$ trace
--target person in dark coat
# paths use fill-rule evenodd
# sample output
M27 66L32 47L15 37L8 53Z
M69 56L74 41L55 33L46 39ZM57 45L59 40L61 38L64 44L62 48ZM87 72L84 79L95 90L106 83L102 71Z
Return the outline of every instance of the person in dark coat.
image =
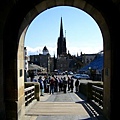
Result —
M33 82L34 76L34 72L33 71L29 71L29 73L30 81Z
M79 90L79 81L78 78L75 82L75 89L77 93Z
M62 90L63 85L63 81L62 78L59 78L59 92L63 91Z
M41 96L44 96L44 83L42 77L40 76L38 80L38 81L40 84L40 86Z
M70 91L71 80L69 76L68 79L68 91Z
M74 85L74 81L71 77L71 81L70 86L71 92L73 92Z
M65 77L63 79L63 85L64 93L66 93L67 85L67 81Z

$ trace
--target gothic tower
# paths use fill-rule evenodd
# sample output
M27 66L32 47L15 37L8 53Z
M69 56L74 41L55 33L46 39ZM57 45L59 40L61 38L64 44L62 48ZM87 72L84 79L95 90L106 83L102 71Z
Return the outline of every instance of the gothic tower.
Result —
M66 54L66 49L67 51L66 44L66 39L63 34L63 28L62 21L62 17L61 17L60 30L60 36L58 37L57 48L57 56L58 58L61 54L62 55Z
M43 48L43 55L48 55L49 53L49 52L46 46Z

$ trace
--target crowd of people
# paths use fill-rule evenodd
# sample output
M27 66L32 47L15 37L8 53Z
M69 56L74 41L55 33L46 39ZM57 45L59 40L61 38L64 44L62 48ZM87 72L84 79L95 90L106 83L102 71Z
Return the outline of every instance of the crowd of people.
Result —
M53 76L39 76L38 81L40 84L40 90L41 96L44 96L44 93L48 93L53 94L56 92L62 92L66 93L67 91L72 92L73 92L74 87L75 87L75 91L78 92L79 90L79 84L80 84L78 79L76 80L75 80L72 78L68 76L66 77L62 76L64 77L60 77L52 75Z

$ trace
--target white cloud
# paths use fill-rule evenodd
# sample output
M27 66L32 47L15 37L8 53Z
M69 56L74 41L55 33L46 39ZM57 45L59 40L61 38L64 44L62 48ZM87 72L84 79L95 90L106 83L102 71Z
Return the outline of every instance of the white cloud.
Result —
M84 53L87 54L92 54L100 52L102 49L94 47L86 47L82 46L84 47L69 47L67 51L69 50L69 53L73 55L78 55L76 54L80 55L82 51L83 55Z
M32 48L28 46L26 47L27 49L27 54L30 55L38 55L39 53L42 54L43 52L42 53L43 47L40 47ZM47 47L47 49L48 49L51 56L53 56L55 54L56 56L57 52L57 48L53 47Z
M69 53L72 55L78 55L76 54L80 55L81 51L84 55L84 53L87 54L92 54L100 52L102 49L98 48L90 47L71 47L67 48L67 53L69 49ZM39 53L42 54L43 47L40 47L32 48L28 46L26 47L27 49L27 54L30 55L38 55ZM56 57L57 55L57 48L55 47L47 47L47 49L48 49L51 56L54 56L54 53Z

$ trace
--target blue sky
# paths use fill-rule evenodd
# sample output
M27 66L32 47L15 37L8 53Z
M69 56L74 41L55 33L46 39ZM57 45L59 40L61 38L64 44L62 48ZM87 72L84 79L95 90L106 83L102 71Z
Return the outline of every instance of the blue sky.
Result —
M51 55L52 56L57 53L57 41L60 34L60 22L62 16L63 25L63 28L64 36L66 36L66 40L67 52L69 49L69 52L73 55L77 55L78 52L79 56L81 52L87 54L97 53L102 50L103 50L103 40L101 32L99 27L93 18L85 12L77 8L64 6L58 6L60 7L56 7L49 9L48 9L39 14L31 23L26 33L25 40L25 45L23 46L27 47L28 55L30 55L42 53L43 47L45 46L48 48L49 52ZM66 30L66 35L65 33Z

